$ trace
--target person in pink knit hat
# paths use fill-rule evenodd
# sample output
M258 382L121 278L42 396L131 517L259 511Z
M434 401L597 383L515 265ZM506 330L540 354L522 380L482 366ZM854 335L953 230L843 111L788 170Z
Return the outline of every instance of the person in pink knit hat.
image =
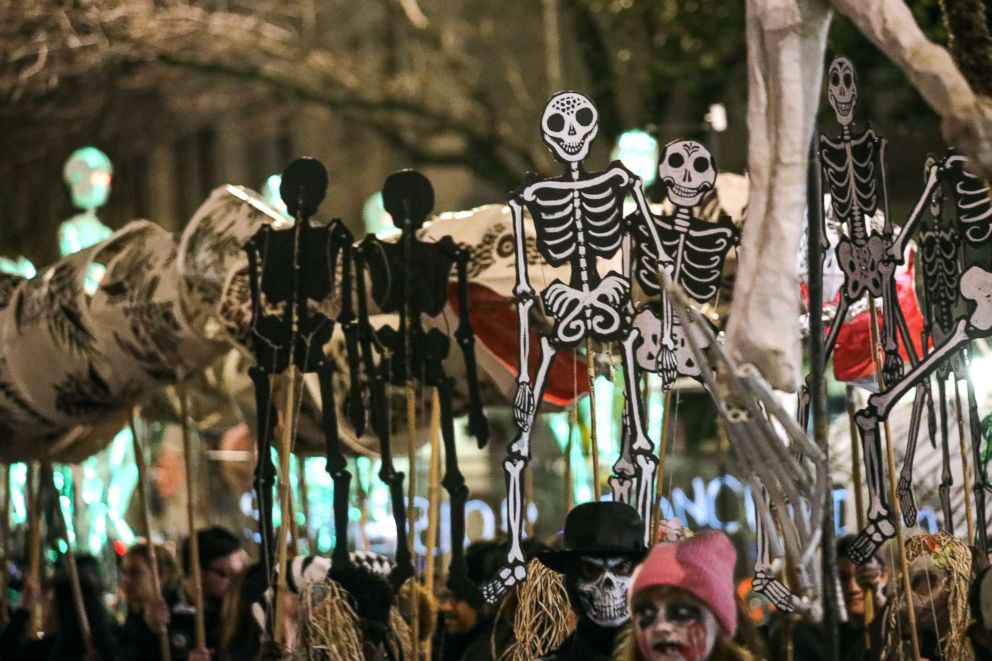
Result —
M655 546L634 575L628 597L633 627L630 638L620 644L616 657L626 661L716 661L749 659L754 657L732 642L737 626L737 608L733 576L737 553L727 536L719 531L707 531L674 543L665 543Z

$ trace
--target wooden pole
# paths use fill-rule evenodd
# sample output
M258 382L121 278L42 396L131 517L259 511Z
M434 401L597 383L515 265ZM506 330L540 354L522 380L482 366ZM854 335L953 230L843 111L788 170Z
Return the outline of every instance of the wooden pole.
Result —
M862 481L860 455L860 438L855 420L856 406L854 399L854 387L848 383L846 387L846 406L849 423L849 429L851 448L852 487L854 495L856 520L859 531L866 526L863 496L861 488ZM870 624L875 620L875 594L873 589L866 589L864 593L864 637L866 649L870 649L872 640Z
M296 392L298 376L296 366L291 363L287 370L286 391L281 428L279 455L280 464L279 473L278 492L281 510L281 523L278 535L277 576L277 589L275 607L275 642L281 645L285 640L286 629L284 619L283 596L288 589L287 577L288 549L289 537L287 533L292 529L290 506L291 491L290 484L290 457L296 421Z
M5 627L9 617L10 539L10 519L9 515L10 501L10 468L8 464L4 464L0 470L0 480L2 480L3 498L2 511L0 511L0 545L2 549L3 558L0 567L2 571L0 578L0 627Z
M301 502L301 511L304 517L303 529L308 553L312 556L316 554L315 542L313 532L310 525L310 518L311 520L308 493L308 487L306 477L306 458L298 453L296 456L297 461L298 489Z
M189 578L195 610L194 619L195 642L198 648L206 648L206 638L204 618L204 603L202 591L201 569L199 563L199 550L197 532L195 524L196 490L196 478L191 436L189 426L189 404L185 384L180 378L175 385L180 404L181 427L186 478L188 544L190 563Z
M432 403L430 427L430 439L431 449L428 488L428 506L427 551L425 574L425 584L428 590L433 591L435 580L436 558L441 496L440 491L441 467L441 415L439 395L438 390L434 387L432 395ZM432 657L431 640L425 642L424 656L429 659Z
M968 459L968 451L965 439L963 409L959 387L959 380L955 373L954 380L954 392L958 432L959 438L960 456L962 467L963 492L966 514L968 544L973 546L975 539L975 524L973 507L970 489L970 475Z
M589 393L590 413L590 433L592 468L593 492L594 501L598 503L601 499L599 472L599 458L596 413L595 380L595 354L591 336L586 336L587 370Z
M669 440L669 429L671 417L672 391L668 390L664 392L661 430L661 437L659 447L658 462L655 485L650 537L652 547L657 543L662 514L660 500L662 494Z
M416 385L408 372L406 388L406 422L408 462L408 503L407 507L408 541L411 556L416 567L416 557L414 539L415 529L414 500L416 492ZM414 575L409 580L410 616L412 654L415 661L419 658L419 603L418 582L415 569Z
M68 575L75 613L78 621L85 652L85 658L94 658L94 650L90 625L83 597L78 568L73 550L70 544L67 525L61 503L61 495L52 482L52 466L46 459L41 462L41 473L39 481L39 493L45 484L50 484L56 500L55 505L55 517L63 540L66 545L64 555L68 570Z
M155 547L152 536L152 526L149 501L149 492L147 484L147 466L142 445L136 425L134 411L129 414L129 424L133 439L133 446L138 476L137 484L144 536L147 541L149 555L148 560L154 597L162 601L163 597ZM164 630L158 634L160 653L160 658L166 661L171 660L171 652L168 631Z
M909 600L912 593L912 587L908 568L900 503L897 497L897 486L896 468L892 437L888 418L884 422L885 441L891 497L890 498L900 560L900 570L905 598ZM879 328L874 299L870 293L866 293L870 322L871 346L876 378L880 391L885 388L882 364ZM914 607L906 608L910 636L911 648L914 661L921 659Z
M566 512L570 511L574 506L574 496L573 473L571 458L573 446L574 433L578 428L578 406L576 401L569 412L569 425L568 436L564 452L564 469L563 473L564 487L564 499L566 506Z
M35 586L40 589L41 568L41 520L40 511L41 507L39 470L36 462L29 462L27 466L27 478L26 487L27 495L29 532L28 549L28 580ZM36 639L41 629L41 608L40 599L31 610L28 629L28 639Z

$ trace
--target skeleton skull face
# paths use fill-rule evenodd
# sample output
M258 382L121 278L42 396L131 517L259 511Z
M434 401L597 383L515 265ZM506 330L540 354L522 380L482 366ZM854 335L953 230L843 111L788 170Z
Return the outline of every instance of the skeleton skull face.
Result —
M603 627L619 627L629 619L626 597L633 569L633 561L624 557L604 557L580 556L579 573L575 584L584 614L594 623Z
M678 207L693 207L699 204L705 192L712 189L716 180L715 166L710 152L699 142L688 140L679 140L667 144L659 169L659 178L666 184L668 198Z
M556 159L564 163L575 163L583 161L588 153L590 144L598 132L598 112L591 100L584 95L576 92L560 92L552 97L547 104L543 113L541 126L543 139L550 148Z
M847 126L852 122L854 109L857 101L857 78L853 65L848 58L842 56L836 58L831 62L828 72L828 100L835 113L837 121L843 126Z

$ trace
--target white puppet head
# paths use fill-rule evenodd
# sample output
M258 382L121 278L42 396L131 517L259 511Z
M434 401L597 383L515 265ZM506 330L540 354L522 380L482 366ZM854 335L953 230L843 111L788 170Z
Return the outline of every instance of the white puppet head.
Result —
M544 110L541 122L542 137L551 150L556 159L563 163L577 163L585 159L588 154L590 144L598 132L598 112L590 99L582 94L570 91L556 93L548 102Z
M849 125L853 120L854 109L857 101L857 77L853 64L847 57L837 56L831 63L828 70L828 100L835 113L837 121L843 126Z
M690 140L676 140L666 146L659 168L659 178L666 186L668 198L678 207L693 207L699 204L704 194L714 186L716 179L716 171L712 156L705 146L698 142Z

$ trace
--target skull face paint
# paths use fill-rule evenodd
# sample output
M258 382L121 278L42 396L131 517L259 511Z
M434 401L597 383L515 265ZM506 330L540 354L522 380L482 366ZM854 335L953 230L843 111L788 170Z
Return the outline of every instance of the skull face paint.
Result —
M637 644L643 658L649 661L703 661L711 655L716 643L719 626L713 613L704 603L686 591L676 588L663 586L648 589L638 595L633 606L633 614Z
M598 132L598 111L587 96L574 92L562 92L553 96L546 105L541 122L542 137L558 161L565 163L578 163L585 159L588 154L590 144Z
M659 168L659 177L666 185L668 198L678 207L690 208L699 204L705 192L712 189L716 180L716 171L712 156L708 150L699 142L688 140L679 140L669 143L666 147Z
M842 56L836 58L832 61L828 71L828 100L835 113L837 121L843 126L847 126L852 122L854 109L857 101L857 79L853 65L848 58Z
M581 556L575 587L585 616L594 623L603 627L619 627L629 619L626 598L634 563L626 557L601 557Z

